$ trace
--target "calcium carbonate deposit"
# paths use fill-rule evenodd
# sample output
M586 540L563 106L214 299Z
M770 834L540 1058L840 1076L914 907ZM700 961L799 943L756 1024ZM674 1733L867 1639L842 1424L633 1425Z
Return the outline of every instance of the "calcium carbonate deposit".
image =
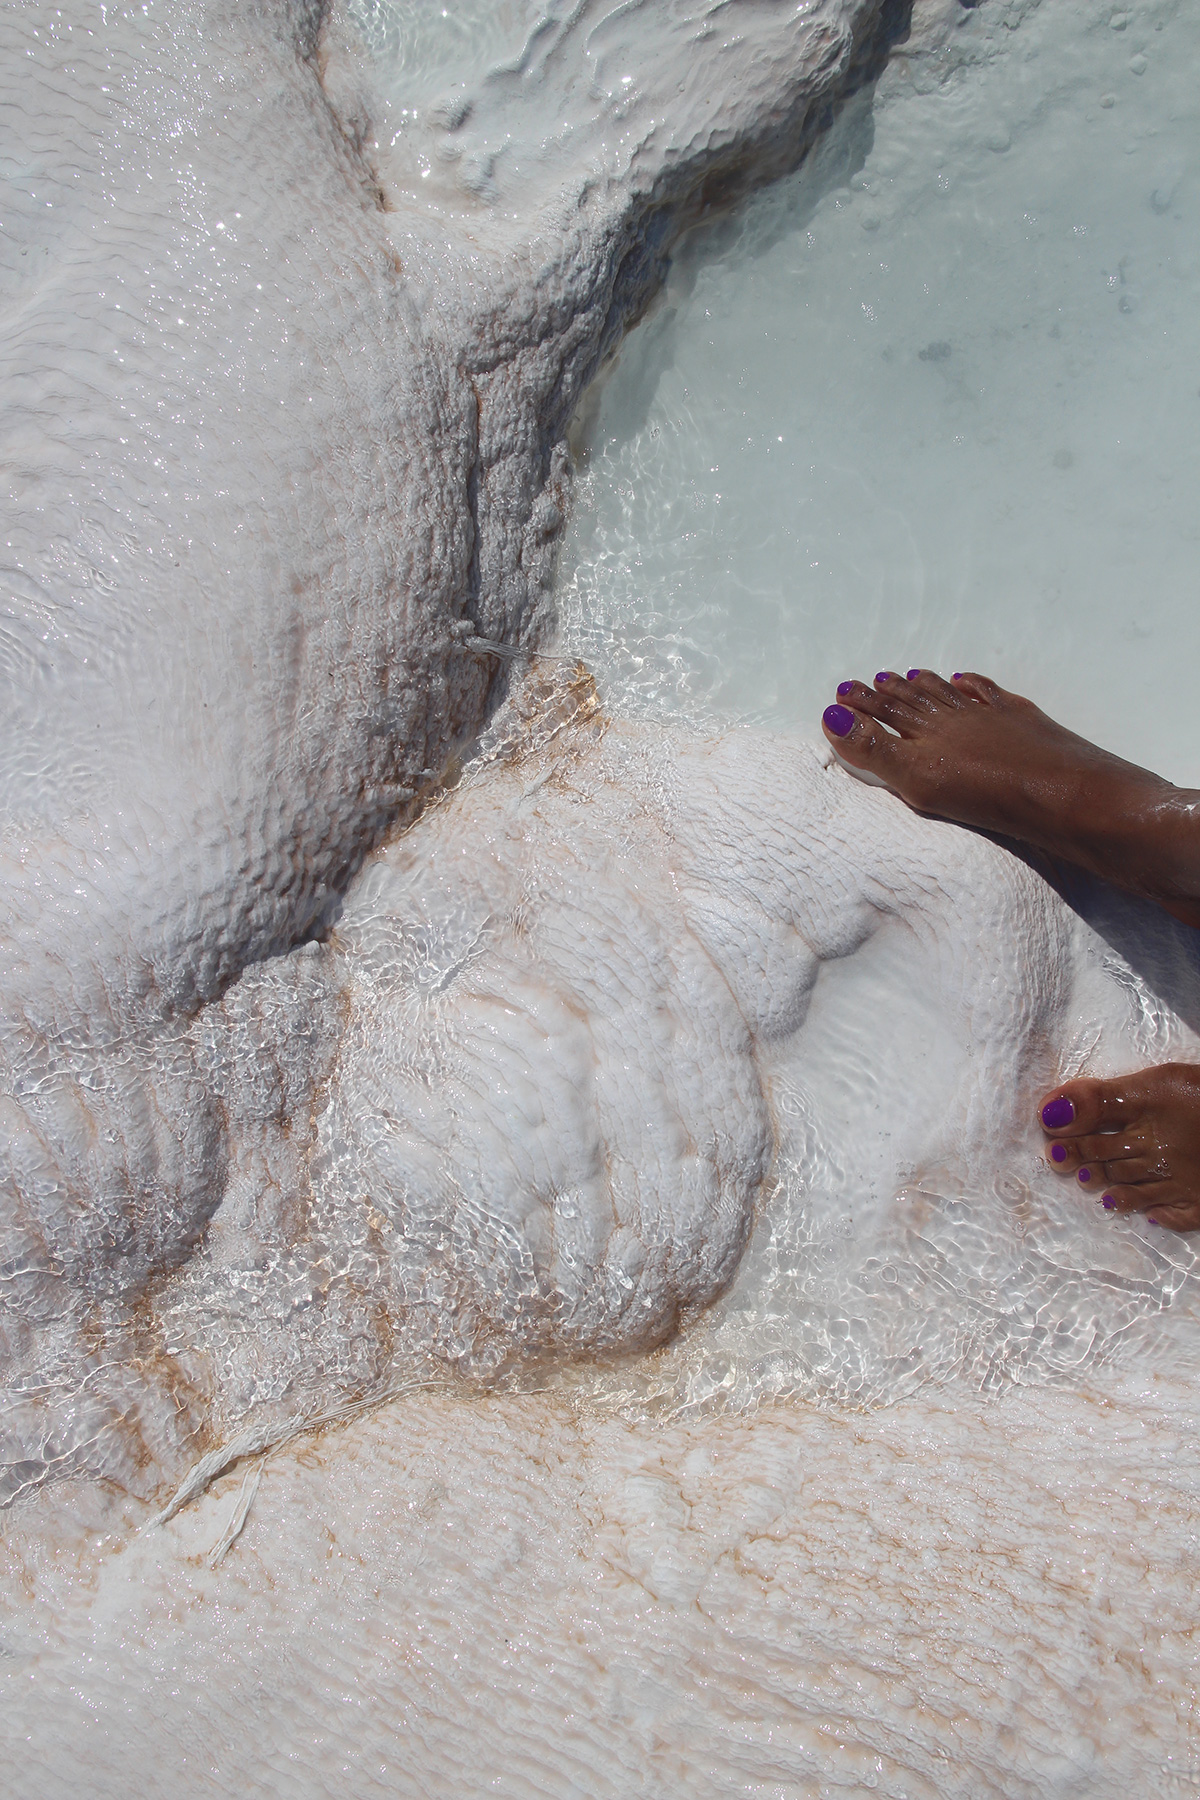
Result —
M1196 563L1187 471L1197 435L1194 24L1182 5L860 0L149 1L139 6L27 3L0 22L0 374L5 550L0 596L0 1059L3 1774L5 1800L455 1794L582 1800L883 1794L894 1800L1190 1795L1200 1781L1194 1629L1200 1560L1199 1322L1193 1242L1086 1206L1043 1165L1033 1103L1059 1076L1200 1055L1199 967L1186 929L1093 887L1067 902L1008 848L910 811L839 767L812 728L829 683L852 670L967 651L1117 747L1187 775L1199 740L1180 714Z

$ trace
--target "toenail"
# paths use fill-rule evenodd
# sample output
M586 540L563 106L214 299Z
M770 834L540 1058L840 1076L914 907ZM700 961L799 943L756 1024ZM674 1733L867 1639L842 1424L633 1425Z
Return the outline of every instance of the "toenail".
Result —
M826 708L823 714L823 722L827 729L839 737L845 737L854 728L855 716L847 707L835 704Z
M1105 1195L1102 1201L1103 1207L1107 1210L1114 1210L1117 1205L1116 1199L1109 1195Z
M892 678L892 671L881 671L876 674L875 679L876 683L880 683L885 682Z
M1090 1182L1092 1178L1091 1171L1085 1167L1081 1167L1076 1175L1079 1182L1085 1184Z
M1075 1116L1075 1110L1071 1101L1062 1095L1046 1103L1042 1109L1041 1116L1043 1125L1049 1129L1060 1129L1072 1122Z
M957 681L962 679L962 672L955 672L952 676L952 680Z
M1050 1154L1053 1160L1059 1164L1066 1160L1068 1152L1065 1146L1056 1142L1051 1148Z
M921 671L918 667L907 671L906 680L913 681L918 677Z
M839 696L844 698L852 692L855 684L853 680L846 680L838 683L836 691Z
M1152 1225L1159 1226L1160 1223L1155 1216L1147 1215L1147 1222Z

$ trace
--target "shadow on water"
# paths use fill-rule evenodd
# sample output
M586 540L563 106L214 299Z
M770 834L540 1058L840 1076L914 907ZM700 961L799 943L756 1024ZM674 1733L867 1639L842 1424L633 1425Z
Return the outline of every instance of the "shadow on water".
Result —
M766 256L780 240L806 227L827 195L847 187L864 166L875 142L874 101L876 85L892 52L911 36L912 0L884 0L876 28L860 49L838 102L829 101L814 124L815 136L794 162L784 156L776 173L750 191L736 174L728 184L705 187L701 213L671 246L665 265L670 271L648 304L610 348L582 397L569 438L577 466L585 465L591 454L606 377L635 359L641 375L636 387L641 401L623 418L623 434L632 436L645 429L662 376L674 365L675 320L680 304L688 299L703 268L734 255L749 261ZM786 199L777 208L746 210L747 193L772 187Z
M669 274L633 330L623 337L582 397L569 438L577 466L585 466L595 445L606 379L619 365L626 377L633 367L638 379L624 382L621 436L634 438L647 428L662 378L674 367L677 339L676 324L680 307L689 299L702 272L714 263L735 257L745 261L763 257L782 239L808 225L825 197L846 187L865 164L874 142L873 84L850 97L795 172L782 178L778 187L787 193L786 202L773 209L724 208L689 228L671 250Z
M994 840L1029 865L1050 884L1072 910L1127 964L1161 1003L1176 1013L1194 1031L1200 1034L1200 930L1179 922L1153 902L1123 891L1075 865L1041 854L1011 840L996 836Z

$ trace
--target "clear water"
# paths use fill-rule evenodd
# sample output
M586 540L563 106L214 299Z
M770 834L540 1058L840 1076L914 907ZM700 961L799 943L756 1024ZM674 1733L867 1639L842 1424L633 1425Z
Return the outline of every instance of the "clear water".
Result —
M458 0L448 6L432 0L349 0L347 15L369 53L388 97L402 117L404 110L431 104L459 85L466 85L517 56L544 9L533 0Z
M250 1783L278 1767L304 1791L410 1787L446 1792L484 1768L490 1788L522 1791L543 1745L558 1792L578 1761L584 1792L779 1790L975 1795L1188 1792L1196 1428L1185 1401L1109 1373L1077 1406L891 1409L864 1423L764 1416L736 1458L731 1435L613 1434L478 1407L382 1416L374 1461L345 1438L252 1475L125 1556L66 1651L31 1579L20 1603L53 1649L36 1684L17 1658L12 1758L39 1770L21 1791L73 1793L84 1758L96 1793L158 1792ZM840 673L910 660L986 666L1104 741L1182 778L1200 773L1200 732L1190 698L1199 378L1195 65L1200 22L1184 8L984 2L938 44L895 62L876 96L851 109L807 170L686 245L663 303L631 339L579 427L579 500L561 567L563 638L589 658L615 707L655 717L813 720ZM954 1371L975 1388L1068 1379L1186 1310L1193 1246L1085 1228L1045 1203L1051 1180L1028 1155L967 1202L953 1170L926 1169L903 1191L890 1236L867 1245L853 1218L871 1174L859 1115L871 1103L887 1119L922 1055L938 1050L937 1020L910 995L912 962L882 940L869 956L839 963L814 1003L808 1070L777 1098L801 1152L780 1167L733 1291L659 1357L578 1381L642 1414L785 1393L864 1406ZM536 7L356 3L356 13L393 75L396 109L421 107L518 49ZM91 1603L70 1543L59 1567L39 1548L43 1587ZM1138 1051L1169 1055L1170 1034L1134 986ZM1156 1366L1178 1379L1194 1361L1178 1336ZM892 993L886 1056L865 1065Z
M912 664L987 670L1095 739L1178 780L1200 781L1200 721L1190 687L1200 642L1200 512L1200 105L1190 73L1200 59L1200 14L1173 0L1119 9L1093 0L990 0L976 9L933 0L878 85L850 104L803 170L693 233L677 252L665 293L588 397L573 434L579 480L557 577L562 648L587 660L614 711L669 722L742 721L813 726L839 677ZM781 1165L732 1291L690 1334L627 1376L633 1410L788 1393L869 1403L955 1373L984 1388L1001 1379L1059 1381L1139 1340L1167 1307L1183 1329L1193 1250L1184 1240L1114 1242L1062 1212L1061 1191L1032 1154L1011 1160L988 1193L964 1194L961 1171L933 1171L897 1197L886 1242L855 1235L854 1218L876 1200L859 1118L868 1094L885 1120L904 1115L913 1059L938 1038L883 955L832 973L809 1028L804 1086L780 1098L807 1122L807 1154ZM489 8L357 0L355 12L398 120L518 53L542 11L524 0ZM879 1061L877 1019L891 1010L895 1056ZM612 1398L614 1375L571 1374Z
M755 197L736 217L697 231L679 253L663 301L631 337L577 431L582 478L559 573L563 641L591 663L610 702L629 712L814 724L837 678L914 665L985 669L1101 743L1176 780L1200 782L1200 715L1193 684L1200 648L1200 95L1200 10L1168 0L1133 5L987 0L931 44L912 43L800 174Z

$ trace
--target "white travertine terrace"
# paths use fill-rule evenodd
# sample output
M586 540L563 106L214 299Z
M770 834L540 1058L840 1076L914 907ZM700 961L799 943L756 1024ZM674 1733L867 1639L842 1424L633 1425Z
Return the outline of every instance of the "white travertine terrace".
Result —
M727 1287L747 1240L760 1190L779 1161L804 1162L806 1117L780 1103L805 1080L807 1014L823 965L899 935L908 976L943 1027L907 1122L892 1121L879 1187L892 1195L907 1171L950 1163L968 1186L990 1172L998 1126L1004 1143L1022 1131L1035 1072L1067 1012L1073 985L1065 917L1051 893L1019 863L987 844L899 812L886 796L851 781L806 744L744 732L699 741L596 716L482 759L453 794L366 865L325 948L247 978L205 1030L228 1035L233 1177L205 1242L157 1301L173 1337L190 1331L220 1369L221 1408L232 1423L275 1394L333 1399L333 1385L382 1388L427 1348L463 1374L493 1373L537 1357L650 1350ZM308 1137L276 1098L315 1034L333 1043ZM1019 938L1040 975L1034 986L1009 946ZM859 1221L868 1237L886 1229L868 1210Z
M688 734L609 717L585 669L544 661L554 545L570 497L565 431L585 385L655 290L672 238L699 209L791 167L903 22L870 0L591 0L548 10L518 61L427 109L380 148L371 75L345 18L320 6L21 6L4 18L4 390L2 1172L11 1792L68 1793L86 1756L93 1794L345 1792L342 1697L364 1709L353 1792L591 1795L883 1792L896 1796L1130 1792L1146 1742L1186 1750L1184 1680L1193 1456L1161 1517L1160 1651L1139 1636L1129 1538L1080 1565L1064 1508L1136 1502L1125 1461L1036 1474L1062 1435L1118 1430L1162 1458L1191 1421L1187 1392L1031 1395L820 1416L810 1402L894 1400L927 1374L1085 1371L1188 1308L1189 1250L1063 1215L1035 1161L1030 1105L1056 1069L1196 1050L1194 1034L1021 863L995 844L914 815L786 734ZM833 1586L853 1595L844 1641L821 1622ZM323 1612L310 1597L324 1555L344 1571ZM725 1420L699 1407L722 1391L763 1411ZM1051 1623L1035 1585L1049 1564L1066 1599ZM1124 1670L1141 1725L1115 1732ZM163 1694L183 1671L192 1723ZM962 1685L924 1668L940 1644ZM858 1527L824 1526L853 1493Z
M484 719L498 664L465 648L470 633L520 647L544 636L552 554L565 500L565 430L583 383L657 280L667 237L703 199L794 163L840 92L869 73L887 42L875 5L831 0L818 6L640 8L649 30L633 92L611 65L629 9L585 4L534 32L526 62L421 128L439 165L438 195L405 198L402 156L386 189L370 156L365 74L340 22L313 5L20 8L6 18L11 153L3 380L7 455L3 874L6 1263L12 1271L5 1357L21 1400L12 1419L10 1492L79 1463L111 1471L110 1418L142 1432L124 1460L158 1467L191 1379L162 1340L151 1292L188 1260L241 1175L203 1017L240 973L319 933L365 852L426 798ZM170 1362L163 1418L84 1372L128 1363ZM568 156L547 126L578 92L590 96ZM280 1102L291 1119L320 1073L321 1048Z

